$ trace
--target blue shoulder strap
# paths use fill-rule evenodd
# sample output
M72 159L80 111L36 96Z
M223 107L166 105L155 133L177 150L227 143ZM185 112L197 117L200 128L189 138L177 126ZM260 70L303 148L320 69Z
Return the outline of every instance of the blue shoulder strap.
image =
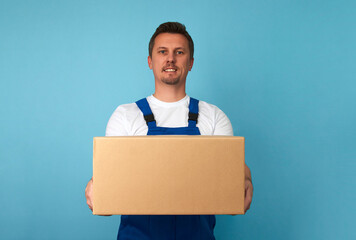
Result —
M195 99L191 97L190 96L189 110L188 127L196 127L197 122L198 118L199 109L198 104L199 104L199 100Z
M139 108L143 114L144 116L145 121L149 128L153 128L156 127L156 122L153 114L146 98L144 98L142 99L137 101L136 103Z

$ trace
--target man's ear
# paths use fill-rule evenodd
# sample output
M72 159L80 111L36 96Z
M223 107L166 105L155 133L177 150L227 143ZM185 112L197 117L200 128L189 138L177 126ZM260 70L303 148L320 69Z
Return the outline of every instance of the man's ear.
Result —
M148 56L148 65L151 70L152 68L152 60L150 56Z
M189 70L190 72L193 66L194 60L194 59L193 57L190 61Z

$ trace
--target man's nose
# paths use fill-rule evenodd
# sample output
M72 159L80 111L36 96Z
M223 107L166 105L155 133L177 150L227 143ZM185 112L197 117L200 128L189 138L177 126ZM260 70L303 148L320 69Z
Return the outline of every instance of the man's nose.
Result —
M167 54L167 62L169 62L174 63L175 61L175 56L174 52L171 52Z

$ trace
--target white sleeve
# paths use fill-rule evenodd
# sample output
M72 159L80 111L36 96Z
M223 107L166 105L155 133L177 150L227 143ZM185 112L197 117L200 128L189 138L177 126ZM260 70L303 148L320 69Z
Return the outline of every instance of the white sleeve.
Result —
M107 124L105 137L106 136L128 136L127 125L126 121L125 112L124 110L120 105L113 113L110 118Z
M233 129L231 123L229 119L223 111L218 108L216 108L215 128L214 129L213 135L224 135L233 136Z

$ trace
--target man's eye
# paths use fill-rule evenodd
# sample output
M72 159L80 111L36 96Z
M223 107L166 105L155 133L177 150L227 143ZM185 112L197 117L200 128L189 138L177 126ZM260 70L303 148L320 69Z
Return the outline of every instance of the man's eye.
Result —
M165 50L161 50L158 52L164 54L165 52Z
M177 54L183 54L183 51L177 51Z

